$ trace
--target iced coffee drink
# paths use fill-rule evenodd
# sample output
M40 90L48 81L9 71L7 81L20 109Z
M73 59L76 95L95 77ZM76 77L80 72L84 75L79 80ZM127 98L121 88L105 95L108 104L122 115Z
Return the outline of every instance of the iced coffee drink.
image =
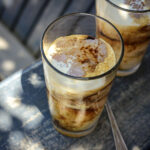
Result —
M105 18L115 25L120 32L123 38L125 46L125 51L123 59L121 64L119 68L118 75L123 76L131 74L135 72L139 67L141 63L143 57L150 42L150 1L148 0L96 0L96 14ZM99 22L98 32L101 32L103 35L105 40L111 44L111 46L115 49L113 50L118 49L118 39L116 35L110 27L104 22Z
M43 64L45 76L49 106L54 126L59 132L65 135L76 137L84 136L93 131L95 127L103 109L107 99L108 94L110 90L117 68L117 66L121 60L117 57L113 49L110 44L103 39L95 36L87 35L82 33L82 29L79 34L74 34L68 35L68 33L62 36L62 34L56 38L52 41L48 38L52 34L46 34L51 32L54 29L56 35L56 30L53 28L51 29L46 31L46 32L43 38L42 47ZM94 17L94 25L95 23L95 15L88 16L88 14L76 13L75 16L80 17L80 15L88 17ZM120 58L123 52L120 48L121 53ZM94 30L97 29L93 25ZM65 16L66 18L71 16Z

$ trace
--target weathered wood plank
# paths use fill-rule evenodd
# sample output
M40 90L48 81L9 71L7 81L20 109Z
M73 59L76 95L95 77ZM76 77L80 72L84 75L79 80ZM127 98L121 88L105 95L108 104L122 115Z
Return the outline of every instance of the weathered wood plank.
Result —
M150 100L149 102L150 96L150 75L149 77L150 69L149 65L150 61L150 51L147 51L147 53L140 68L134 75L127 77L119 79L117 79L113 87L113 89L111 93L112 95L110 99L112 106L113 111L115 112L115 116L117 117L118 123L125 139L128 144L130 149L134 147L135 146L139 147L140 150L145 149L147 145L150 145L150 120L149 122L150 116ZM118 92L113 92L116 91Z
M105 110L96 129L93 133L85 137L80 138L76 139L77 138L71 138L64 136L60 134L53 128L52 123L51 117L49 111L46 94L45 84L43 80L43 71L41 62L28 69L23 72L21 71L4 81L0 85L0 89L4 89L0 94L0 109L3 114L7 114L10 118L14 118L13 124L10 124L13 126L13 130L9 130L12 128L10 126L6 126L6 128L2 127L0 129L0 148L4 150L10 150L10 147L16 149L26 149L31 146L33 150L42 150L46 149L51 150L55 149L56 150L69 150L70 145L72 145L77 141L83 141L87 139L92 139L86 145L86 149L92 146L91 142L95 144L94 149L99 148L106 143L111 144L110 147L114 149L114 145L112 137L110 126ZM102 141L100 142L94 141L96 138ZM10 81L13 86L9 86L8 90L8 85ZM5 97L6 91L6 87L9 92ZM74 149L80 147L77 145ZM103 137L98 138L101 134ZM0 124L3 125L3 120ZM5 133L2 132L5 130Z
M4 4L3 0L0 0L0 19L1 17L1 16L4 10Z
M3 0L0 0L0 6L3 6Z
M1 9L4 5L4 0L0 0L0 7Z
M49 110L46 95L46 91L45 86L42 65L40 61L30 68L27 69L22 72L21 71L6 80L2 81L0 85L0 111L3 116L9 120L7 125L4 120L5 119L1 119L0 124L0 149L5 150L10 150L11 148L18 149L27 149L29 146L36 150L50 149L61 150L80 150L78 149L87 150L115 150L114 142L112 136L112 134L106 111L103 112L98 124L94 132L87 136L78 139L66 137L56 132L52 126L52 122L51 117L49 114ZM144 150L149 150L150 144L150 108L150 91L150 75L150 69L149 65L150 61L150 51L148 51L140 68L135 74L128 77L120 78L116 78L110 94L109 96L109 100L116 118L119 127L121 131L129 149L133 150L137 149Z
M47 6L45 11L41 18L37 24L34 30L33 31L33 32L27 42L28 46L32 48L30 49L33 49L33 53L37 53L39 50L39 48L41 37L45 29L48 25L51 22L55 19L60 15L68 0L62 0L64 1L56 0L51 0L48 6Z
M30 0L27 5L23 12L21 17L15 29L15 31L19 36L22 40L25 40L31 29L34 24L34 21L35 23L37 18L38 20L40 16L44 10L42 10L47 3L48 2L50 1L46 0Z
M43 70L41 66L41 62L24 71L21 71L6 80L2 81L1 86L0 84L0 88L4 89L0 93L0 114L5 114L6 118L8 115L12 123L5 125L5 121L0 121L0 150L9 150L13 149L18 150L23 149L21 150L26 150L30 147L33 150L61 150L68 146L76 140L68 137L63 136L56 131L52 126L52 120L49 112L48 103L47 99L46 94L45 84L43 78ZM12 82L11 86L7 87L8 82ZM2 95L5 93L5 95L9 89L7 96ZM36 94L37 93L42 96L37 97ZM30 68L32 70L29 74Z
M95 14L96 14L95 4L95 0L94 3L88 13Z
M116 79L109 96L109 100L111 103L112 109L115 115L118 124L128 148L134 150L132 149L148 150L148 144L150 147L150 120L149 122L150 116L150 100L149 102L150 96L150 92L149 94L150 88L150 75L149 77L150 69L149 64L150 52L147 56L138 72L131 76L123 78L118 78ZM98 150L115 149L112 145L111 140L109 144L106 142L108 142L105 138L105 145L103 139L104 138L100 139L105 136L108 137L111 135L107 135L106 128L108 132L107 126L105 129L101 128L102 131L97 131L98 135L93 136L93 138L87 136L87 138L83 140L80 140L76 142L67 149L71 150L76 147L80 147L84 150L88 150L94 149L95 145L99 144ZM102 125L106 122L101 122ZM102 133L106 135L101 135Z
M115 150L115 145L113 141L113 137L110 124L108 119L106 110L104 110L102 114L100 119L96 128L91 134L80 139L79 139L72 144L70 145L72 146L67 147L67 150L79 150L77 149L86 150Z
M87 12L91 6L91 4L92 6L94 1L92 0L87 0L89 1L85 0L72 0L72 2L68 8L69 9L65 9L67 10L63 13L66 14L77 12Z
M12 26L15 20L18 15L19 10L20 11L22 4L23 6L24 0L6 0L8 1L3 1L4 3L5 10L2 16L2 20L10 27Z
M4 78L8 77L8 76L22 68L24 68L31 64L34 60L34 58L28 53L26 48L10 33L0 21L0 78L4 79Z

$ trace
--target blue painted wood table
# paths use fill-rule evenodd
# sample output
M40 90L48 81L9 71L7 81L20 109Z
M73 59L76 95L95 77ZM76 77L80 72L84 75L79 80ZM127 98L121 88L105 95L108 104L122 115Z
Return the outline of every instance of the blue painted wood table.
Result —
M60 134L53 128L47 100L45 82L43 73L42 62L38 61L27 69L19 71L5 80L0 83L0 150L44 150L42 149L51 150L115 150L115 147L110 124L107 115L106 110L104 110L97 126L94 132L87 136L80 138L72 138L64 136ZM141 66L135 74L128 77L120 78L116 78L109 96L109 100L113 111L117 120L117 122L129 149L130 150L150 150L150 49L148 49Z

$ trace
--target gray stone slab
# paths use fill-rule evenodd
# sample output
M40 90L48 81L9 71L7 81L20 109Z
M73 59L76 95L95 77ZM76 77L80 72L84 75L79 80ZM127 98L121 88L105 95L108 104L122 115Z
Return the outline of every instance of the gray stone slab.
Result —
M13 36L1 22L0 25L0 75L2 79L3 79L9 76L9 75L22 68L24 68L31 64L34 60L32 56L28 53L26 48L18 41L18 39Z

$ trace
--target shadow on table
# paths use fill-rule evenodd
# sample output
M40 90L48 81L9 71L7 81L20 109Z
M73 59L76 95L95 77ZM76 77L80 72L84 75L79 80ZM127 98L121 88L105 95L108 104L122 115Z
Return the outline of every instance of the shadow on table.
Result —
M37 150L47 149L62 150L76 150L80 149L87 150L94 150L115 149L111 129L105 109L103 112L97 126L96 130L89 135L78 139L74 138L70 138L62 135L57 132L53 127L48 105L42 65L41 61L34 65L18 73L5 81L5 84L1 90L0 97L0 149L5 150L25 150L29 148ZM141 150L148 150L147 148L150 144L150 142L145 138L150 137L150 131L148 127L150 114L149 108L150 104L148 100L150 95L149 94L150 83L146 81L150 79L149 75L150 71L148 61L150 52L145 58L141 67L136 74L129 77L123 78L117 78L109 96L109 100L111 104L119 126L126 142L130 149L135 150L135 148ZM141 88L145 90L141 92Z
M104 111L101 118L95 131L89 135L88 136L77 139L75 138L71 138L64 136L60 134L53 128L51 116L50 115L46 93L46 89L44 80L43 69L41 64L30 69L30 71L26 70L22 73L21 79L22 89L23 90L22 97L22 103L32 108L33 112L31 114L30 112L31 116L28 120L23 127L25 129L25 133L29 138L30 136L33 141L37 141L43 147L47 149L70 149L74 149L78 150L79 148L86 149L101 149L101 150L109 148L114 149L114 145L110 126L106 113L106 111ZM101 137L101 141L99 141L99 137ZM76 144L72 144L76 142L78 142ZM72 145L71 147L69 146Z
M47 100L45 83L44 80L43 70L41 62L40 62L39 66L35 66L29 69L30 71L26 70L22 73L21 82L23 91L22 98L23 96L22 102L28 106L32 106L37 109L35 109L35 116L33 112L31 120L25 124L24 128L26 131L27 136L32 137L31 139L39 142L44 148L59 149L65 149L76 150L80 149L87 150L94 150L115 149L110 125L108 120L106 111L104 110L100 119L97 127L95 131L88 136L77 139L67 137L60 134L53 128ZM150 112L145 107L141 107L141 102L140 98L136 98L136 108L135 105L135 95L137 95L136 91L140 91L145 86L145 94L148 94L147 90L145 85L146 81L144 78L149 78L148 74L150 70L148 68L147 60L149 56L149 52L145 58L141 67L135 74L128 77L122 78L116 78L115 82L111 91L109 98L111 104L116 117L119 126L125 140L129 148L133 150L138 149L136 150L141 150L142 145L140 139L134 137L140 135L143 139L143 143L146 133L148 137L148 131L145 126L145 131L142 129L141 131L141 126L148 118L144 120L139 119L145 114L147 114ZM147 105L148 101L146 99L143 101L143 105ZM144 95L142 93L138 93L139 97L141 97ZM135 125L135 119L139 123ZM139 133L135 131L138 129ZM143 74L144 71L147 74ZM129 127L133 125L133 128ZM146 85L149 86L149 84Z

